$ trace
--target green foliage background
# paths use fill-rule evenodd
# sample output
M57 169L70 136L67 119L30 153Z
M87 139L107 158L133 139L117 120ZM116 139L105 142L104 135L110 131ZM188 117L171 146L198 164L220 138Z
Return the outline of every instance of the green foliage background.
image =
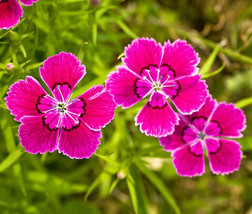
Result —
M195 213L203 214L220 213L227 214L240 213L252 214L252 208L252 65L252 4L250 0L155 0L102 0L100 5L91 5L88 0L40 0L31 7L24 7L24 18L19 25L10 31L0 30L0 214L12 214L59 213L64 214L87 213L92 214L107 213L111 214L146 213ZM103 131L102 143L96 153L88 160L73 160L56 152L51 154L35 155L24 153L17 136L19 124L15 122L5 106L3 98L11 84L27 75L32 75L46 88L39 76L38 69L46 58L62 51L71 52L77 55L87 67L87 73L74 92L74 97L96 84L103 84L107 74L121 62L117 58L124 51L124 47L134 39L141 36L152 37L162 43L169 39L173 41L178 38L186 39L198 51L201 58L200 68L203 78L207 78L210 92L218 101L235 102L238 107L242 107L247 117L247 127L243 138L239 140L243 148L244 156L239 171L227 176L217 176L212 174L207 163L206 172L202 177L190 178L179 177L174 170L169 153L163 151L156 139L140 133L139 128L134 126L134 117L143 105L144 101L127 110L117 108L115 119ZM9 61L15 65L15 70L6 71L6 65Z

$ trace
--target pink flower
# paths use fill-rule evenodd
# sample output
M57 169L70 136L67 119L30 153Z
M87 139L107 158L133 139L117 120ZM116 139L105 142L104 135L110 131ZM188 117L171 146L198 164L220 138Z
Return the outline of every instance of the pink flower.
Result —
M117 71L111 73L106 82L106 88L111 91L117 105L121 105L124 109L132 106L139 101L149 96L148 102L138 114L135 119L135 124L140 126L140 130L147 135L158 137L166 136L174 132L174 125L178 124L179 118L171 107L167 100L169 98L181 114L190 114L198 110L203 104L208 93L206 82L200 79L200 75L197 75L198 71L197 66L199 62L198 56L191 46L184 41L176 40L173 44L168 40L163 47L153 39L143 38L133 40L129 46L125 48L125 57L122 59L123 65L117 67Z
M0 29L9 29L18 23L20 18L21 17L23 16L23 12L22 8L18 2L16 1L18 0L0 0ZM37 0L19 0L20 2L26 6L31 6L33 3L39 1Z
M86 73L84 65L80 65L80 63L74 55L70 53L61 52L60 54L50 57L44 61L43 66L40 70L40 75L42 79L46 84L50 90L53 96L49 95L33 77L29 76L25 80L21 80L11 86L7 97L5 98L7 107L15 117L15 120L21 122L19 129L19 136L21 144L27 151L34 154L39 153L52 152L57 149L64 154L72 158L89 158L95 151L100 143L99 139L102 135L100 129L110 122L114 116L115 104L112 97L108 91L104 90L102 85L94 86L78 97L71 100L71 95L74 88Z
M239 143L227 138L238 138L242 137L241 131L245 130L245 116L242 111L242 110L235 108L233 104L218 103L210 97L208 97L205 103L199 111L189 116L184 116L179 114L180 119L180 124L176 126L175 131L172 135L165 137L159 139L165 150L172 152L173 162L178 174L182 176L189 176L189 177L203 174L205 170L204 161L204 148L206 148L210 164L210 168L214 174L227 174L239 169L242 156Z

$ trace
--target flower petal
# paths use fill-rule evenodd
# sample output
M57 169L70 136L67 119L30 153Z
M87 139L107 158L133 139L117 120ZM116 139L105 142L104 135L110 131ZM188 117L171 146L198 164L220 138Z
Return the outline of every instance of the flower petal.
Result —
M194 50L191 45L187 44L186 41L179 39L172 43L168 40L164 45L164 53L161 64L166 64L170 66L175 72L175 76L178 77L184 76L193 75L198 73L198 68L197 66L200 60L198 57L198 55Z
M198 117L203 117L207 119L210 117L214 110L217 104L216 100L213 100L211 96L208 96L205 101L204 105L199 109L199 111L193 114L193 117L197 116Z
M162 47L160 43L157 44L155 40L151 38L152 39L144 38L139 38L134 40L133 39L132 43L125 48L125 57L121 59L124 65L125 65L134 72L138 74L140 74L142 70L150 65L154 65L159 66L160 64L161 59L162 55Z
M171 98L174 104L182 114L190 114L200 109L201 106L203 105L208 94L207 86L205 82L206 81L200 80L200 75L197 75L193 76L185 77L179 80L180 85L181 87L177 94L177 96Z
M213 173L216 174L228 174L233 172L239 169L240 164L242 157L242 153L240 149L241 147L238 143L238 142L232 140L222 139L216 140L218 139L207 139L206 142L206 146L209 158L210 167Z
M199 141L194 147L196 148L194 150L188 146L175 151L173 154L172 152L173 162L177 172L180 176L187 176L189 177L198 176L202 175L205 171L204 161L204 157L202 145L201 145Z
M170 152L179 148L185 145L185 142L183 142L183 138L184 130L187 126L187 125L183 120L179 120L179 125L176 125L175 127L175 131L170 135L168 135L164 137L159 138L160 144L163 146L165 150Z
M40 114L36 107L36 103L37 104L40 97L47 94L44 90L40 85L37 80L30 76L26 76L26 80L19 80L21 81L15 83L10 87L10 91L6 93L8 95L5 99L7 107L11 112L12 115L16 116L14 120L19 121L23 116L27 116L38 115Z
M81 122L80 126L70 131L63 129L61 131L58 148L59 152L62 152L63 154L68 156L72 158L80 159L84 158L88 158L95 152L98 147L100 143L99 138L103 137L100 131L94 131L90 129L82 122Z
M218 137L220 136L222 132L222 128L221 128L219 123L217 122L212 121L212 122L209 123L205 130L206 135L214 137Z
M19 0L20 2L26 6L30 6L34 3L38 1L39 0Z
M9 29L16 25L19 21L20 17L24 16L23 15L23 11L17 0L8 0L10 1L0 3L0 29Z
M49 58L43 62L43 67L40 68L40 73L41 77L47 85L53 94L53 92L54 88L58 85L65 85L67 84L71 90L72 91L79 81L82 79L86 72L85 67L84 65L80 65L80 61L78 60L76 56L71 53L68 53L62 52Z
M122 108L127 108L133 105L140 100L141 100L141 96L137 93L137 87L135 83L138 79L137 77L124 67L119 66L117 67L118 71L119 72L112 72L108 75L108 79L106 81L106 89L109 90L114 97L114 99L117 105L121 105L124 107Z
M164 97L164 96L157 92L153 94L151 101L148 101L141 111L138 113L135 119L135 123L136 125L140 125L140 130L147 135L150 135L156 137L162 137L166 136L174 131L174 126L179 123L178 122L179 118L178 117L172 109Z
M44 153L47 151L52 152L57 148L58 130L50 130L43 124L42 119L43 115L39 116L26 116L21 119L21 124L19 128L19 136L21 145L25 148L25 152L26 151L33 154L40 153Z
M79 98L83 99L86 104L85 109L86 110L84 114L83 115L82 119L88 127L89 127L94 130L100 130L100 127L105 127L106 123L107 124L113 119L116 106L116 104L115 104L112 96L108 91L104 90L102 85L97 85L99 86L94 86L87 91L85 93L78 97Z
M222 130L222 132L219 136L230 137L238 137L236 138L242 137L241 131L245 130L246 127L245 122L246 124L246 119L244 114L242 110L240 109L235 108L234 104L232 104L220 103L215 110L212 117L211 121L216 121L220 126Z

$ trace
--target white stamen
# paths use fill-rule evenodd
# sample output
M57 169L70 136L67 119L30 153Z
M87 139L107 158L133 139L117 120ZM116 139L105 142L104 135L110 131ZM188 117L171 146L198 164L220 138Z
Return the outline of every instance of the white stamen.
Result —
M71 104L72 102L73 104L73 100L71 103L69 103L72 97L73 93L71 93L66 104L67 104L67 106Z
M159 84L160 82L160 78L159 77L160 71L161 70L157 69L157 80Z
M60 86L59 84L57 88L61 96L62 100L62 102L64 102L64 98L62 93L59 87Z
M60 114L58 121L56 125L57 129L58 128L60 123L61 123L62 118L62 114Z
M143 79L144 80L145 80L151 84L152 86L153 83L146 77L148 76L144 76Z
M67 112L74 115L79 116L82 114L79 114L72 112L68 110Z
M69 111L64 112L73 120L76 125L77 123L78 125L79 121L74 119L68 112Z
M45 114L51 111L56 110L56 108L53 108L46 111L43 111L44 115ZM54 107L53 105L52 107Z
M163 87L167 82L170 78L170 76L168 74L166 80L162 83L161 87Z
M153 87L149 92L144 95L142 99L143 99L149 95L150 93L154 92L154 91Z
M152 77L150 73L150 70L147 70L147 72L152 82L152 85L154 83L155 85L155 82Z
M170 97L164 93L164 92L160 90L160 91L157 92L161 94L164 96L165 96L166 100L167 99Z

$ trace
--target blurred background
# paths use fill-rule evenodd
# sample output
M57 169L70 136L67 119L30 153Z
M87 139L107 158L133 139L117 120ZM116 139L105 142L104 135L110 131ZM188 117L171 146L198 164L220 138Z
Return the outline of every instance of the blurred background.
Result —
M181 213L210 214L252 214L252 44L252 4L251 0L140 0L40 0L31 7L24 7L24 17L18 26L10 31L0 30L0 214L46 213L75 214L81 213L98 214L104 213L117 214L149 213L154 214ZM199 67L203 69L210 93L219 101L233 102L243 109L247 118L247 128L242 139L237 140L241 143L244 152L240 170L229 175L219 176L212 174L206 160L206 172L202 177L190 178L180 177L176 173L169 153L164 152L157 139L144 136L134 124L134 117L143 105L144 101L125 111L117 107L115 119L103 131L103 137L98 150L90 159L74 160L57 152L33 155L25 152L21 146L17 135L19 123L15 122L6 107L3 100L10 85L27 75L32 75L46 88L45 84L40 79L38 70L46 58L62 51L71 52L81 57L87 69L87 74L74 91L74 97L96 84L104 84L107 74L118 65L125 46L136 37L152 37L162 43L167 40L186 39L199 53L201 60ZM14 66L12 69L6 70L6 64L12 62Z

